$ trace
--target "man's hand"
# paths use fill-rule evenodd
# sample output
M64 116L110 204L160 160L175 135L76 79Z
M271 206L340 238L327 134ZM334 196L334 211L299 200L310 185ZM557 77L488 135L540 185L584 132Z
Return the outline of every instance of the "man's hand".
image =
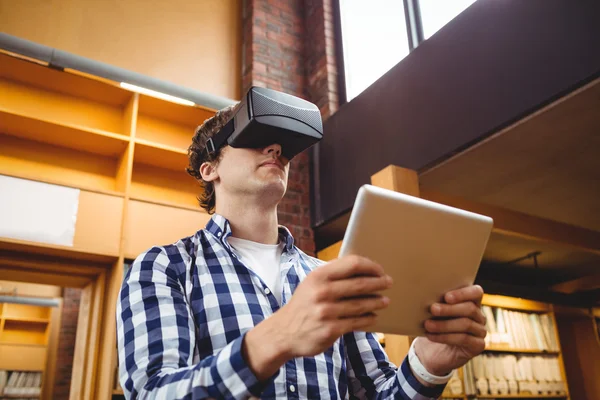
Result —
M377 317L372 313L389 305L389 299L375 294L391 287L391 277L387 276L381 266L365 258L357 256L349 256L335 260L316 269L299 285L289 303L247 333L244 343L244 352L248 363L259 379L265 379L273 374L288 360L296 357L317 355L329 348L341 335L356 330L362 330L375 323Z
M440 376L448 374L452 370L462 366L484 350L486 331L485 327L486 319L481 310L481 303L484 291L480 286L474 285L446 293L444 297L445 303L436 303L431 306L430 311L434 318L425 321L426 337L419 337L415 345L415 351L423 366L432 374Z

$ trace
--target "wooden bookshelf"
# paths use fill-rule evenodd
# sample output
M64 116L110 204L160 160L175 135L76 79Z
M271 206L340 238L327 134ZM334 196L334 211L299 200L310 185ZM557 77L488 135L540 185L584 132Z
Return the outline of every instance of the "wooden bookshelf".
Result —
M534 398L547 399L569 399L569 392L562 354L560 341L553 307L551 304L505 296L485 294L481 305L485 306L528 314L547 314L551 325L551 334L555 335L558 348L555 350L547 350L512 347L506 344L500 344L492 343L487 345L484 354L509 354L518 357L534 357L539 356L556 358L560 372L560 376L566 391L564 394L534 394L528 393L504 395L491 395L485 394L479 395L471 394L463 395L465 399L473 398L482 399L530 399ZM467 381L469 374L466 370L466 366L460 369L460 375L463 380L463 387L466 393ZM524 326L519 325L513 328L520 329Z
M118 83L83 74L57 70L0 52L0 174L13 177L80 189L79 201L73 246L65 246L0 237L0 249L16 252L57 256L65 259L92 262L108 271L105 295L98 306L100 316L95 326L101 327L101 340L97 350L81 350L96 361L81 368L86 374L75 377L82 382L76 390L85 397L89 392L95 398L106 400L113 395L115 356L111 350L116 345L114 312L122 277L123 259L135 257L151 246L171 243L202 228L210 217L198 207L199 184L184 171L187 166L187 150L197 127L214 114L215 110L199 106L186 106L125 90ZM24 320L14 316L0 321L6 329L0 341L0 363L10 359L24 369L41 368L39 362L33 367L28 360L45 358L44 339L48 339L43 315ZM6 268L6 275L32 277L42 276L51 284L59 285L67 281L73 286L82 287L88 278L80 276L58 276ZM20 335L15 333L27 330L28 334Z

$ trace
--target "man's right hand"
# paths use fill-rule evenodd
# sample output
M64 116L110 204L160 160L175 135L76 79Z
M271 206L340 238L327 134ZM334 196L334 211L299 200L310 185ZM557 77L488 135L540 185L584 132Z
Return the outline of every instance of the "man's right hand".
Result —
M244 342L244 351L247 363L261 381L272 375L288 360L296 357L317 355L329 348L341 335L356 330L363 330L374 324L377 317L373 313L388 306L389 299L376 294L391 287L392 281L380 265L366 258L357 256L347 256L330 262L312 271L297 288L289 303L247 333Z

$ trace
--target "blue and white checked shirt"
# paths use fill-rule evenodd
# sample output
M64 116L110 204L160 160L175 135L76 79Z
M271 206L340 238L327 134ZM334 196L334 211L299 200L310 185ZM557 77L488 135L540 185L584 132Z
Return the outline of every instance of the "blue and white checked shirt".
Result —
M226 239L231 235L229 221L215 213L204 229L171 245L151 248L136 259L127 274L121 290L117 311L117 325L120 381L127 398L186 399L222 398L243 399L253 396L271 399L300 399L384 398L413 399L437 398L445 386L425 387L416 380L406 358L398 370L390 361L373 334L361 332L349 333L338 339L331 348L318 356L291 359L268 381L259 382L242 356L242 342L246 332L271 315L288 302L300 282L323 262L307 255L294 246L293 237L285 227L279 227L280 240L286 243L281 259L282 306L257 274L241 263Z

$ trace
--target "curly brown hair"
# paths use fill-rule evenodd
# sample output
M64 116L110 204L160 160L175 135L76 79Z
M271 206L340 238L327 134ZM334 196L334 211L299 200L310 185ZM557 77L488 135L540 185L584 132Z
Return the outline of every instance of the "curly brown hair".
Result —
M217 133L228 121L235 112L236 105L232 105L216 112L214 116L205 120L196 130L191 144L188 149L188 153L189 165L186 169L187 173L196 179L200 184L202 191L198 197L199 205L210 214L215 213L216 198L214 184L203 179L200 173L200 166L205 162L212 163L215 167L220 160L222 155L222 148L210 155L206 150L206 144L207 140Z

